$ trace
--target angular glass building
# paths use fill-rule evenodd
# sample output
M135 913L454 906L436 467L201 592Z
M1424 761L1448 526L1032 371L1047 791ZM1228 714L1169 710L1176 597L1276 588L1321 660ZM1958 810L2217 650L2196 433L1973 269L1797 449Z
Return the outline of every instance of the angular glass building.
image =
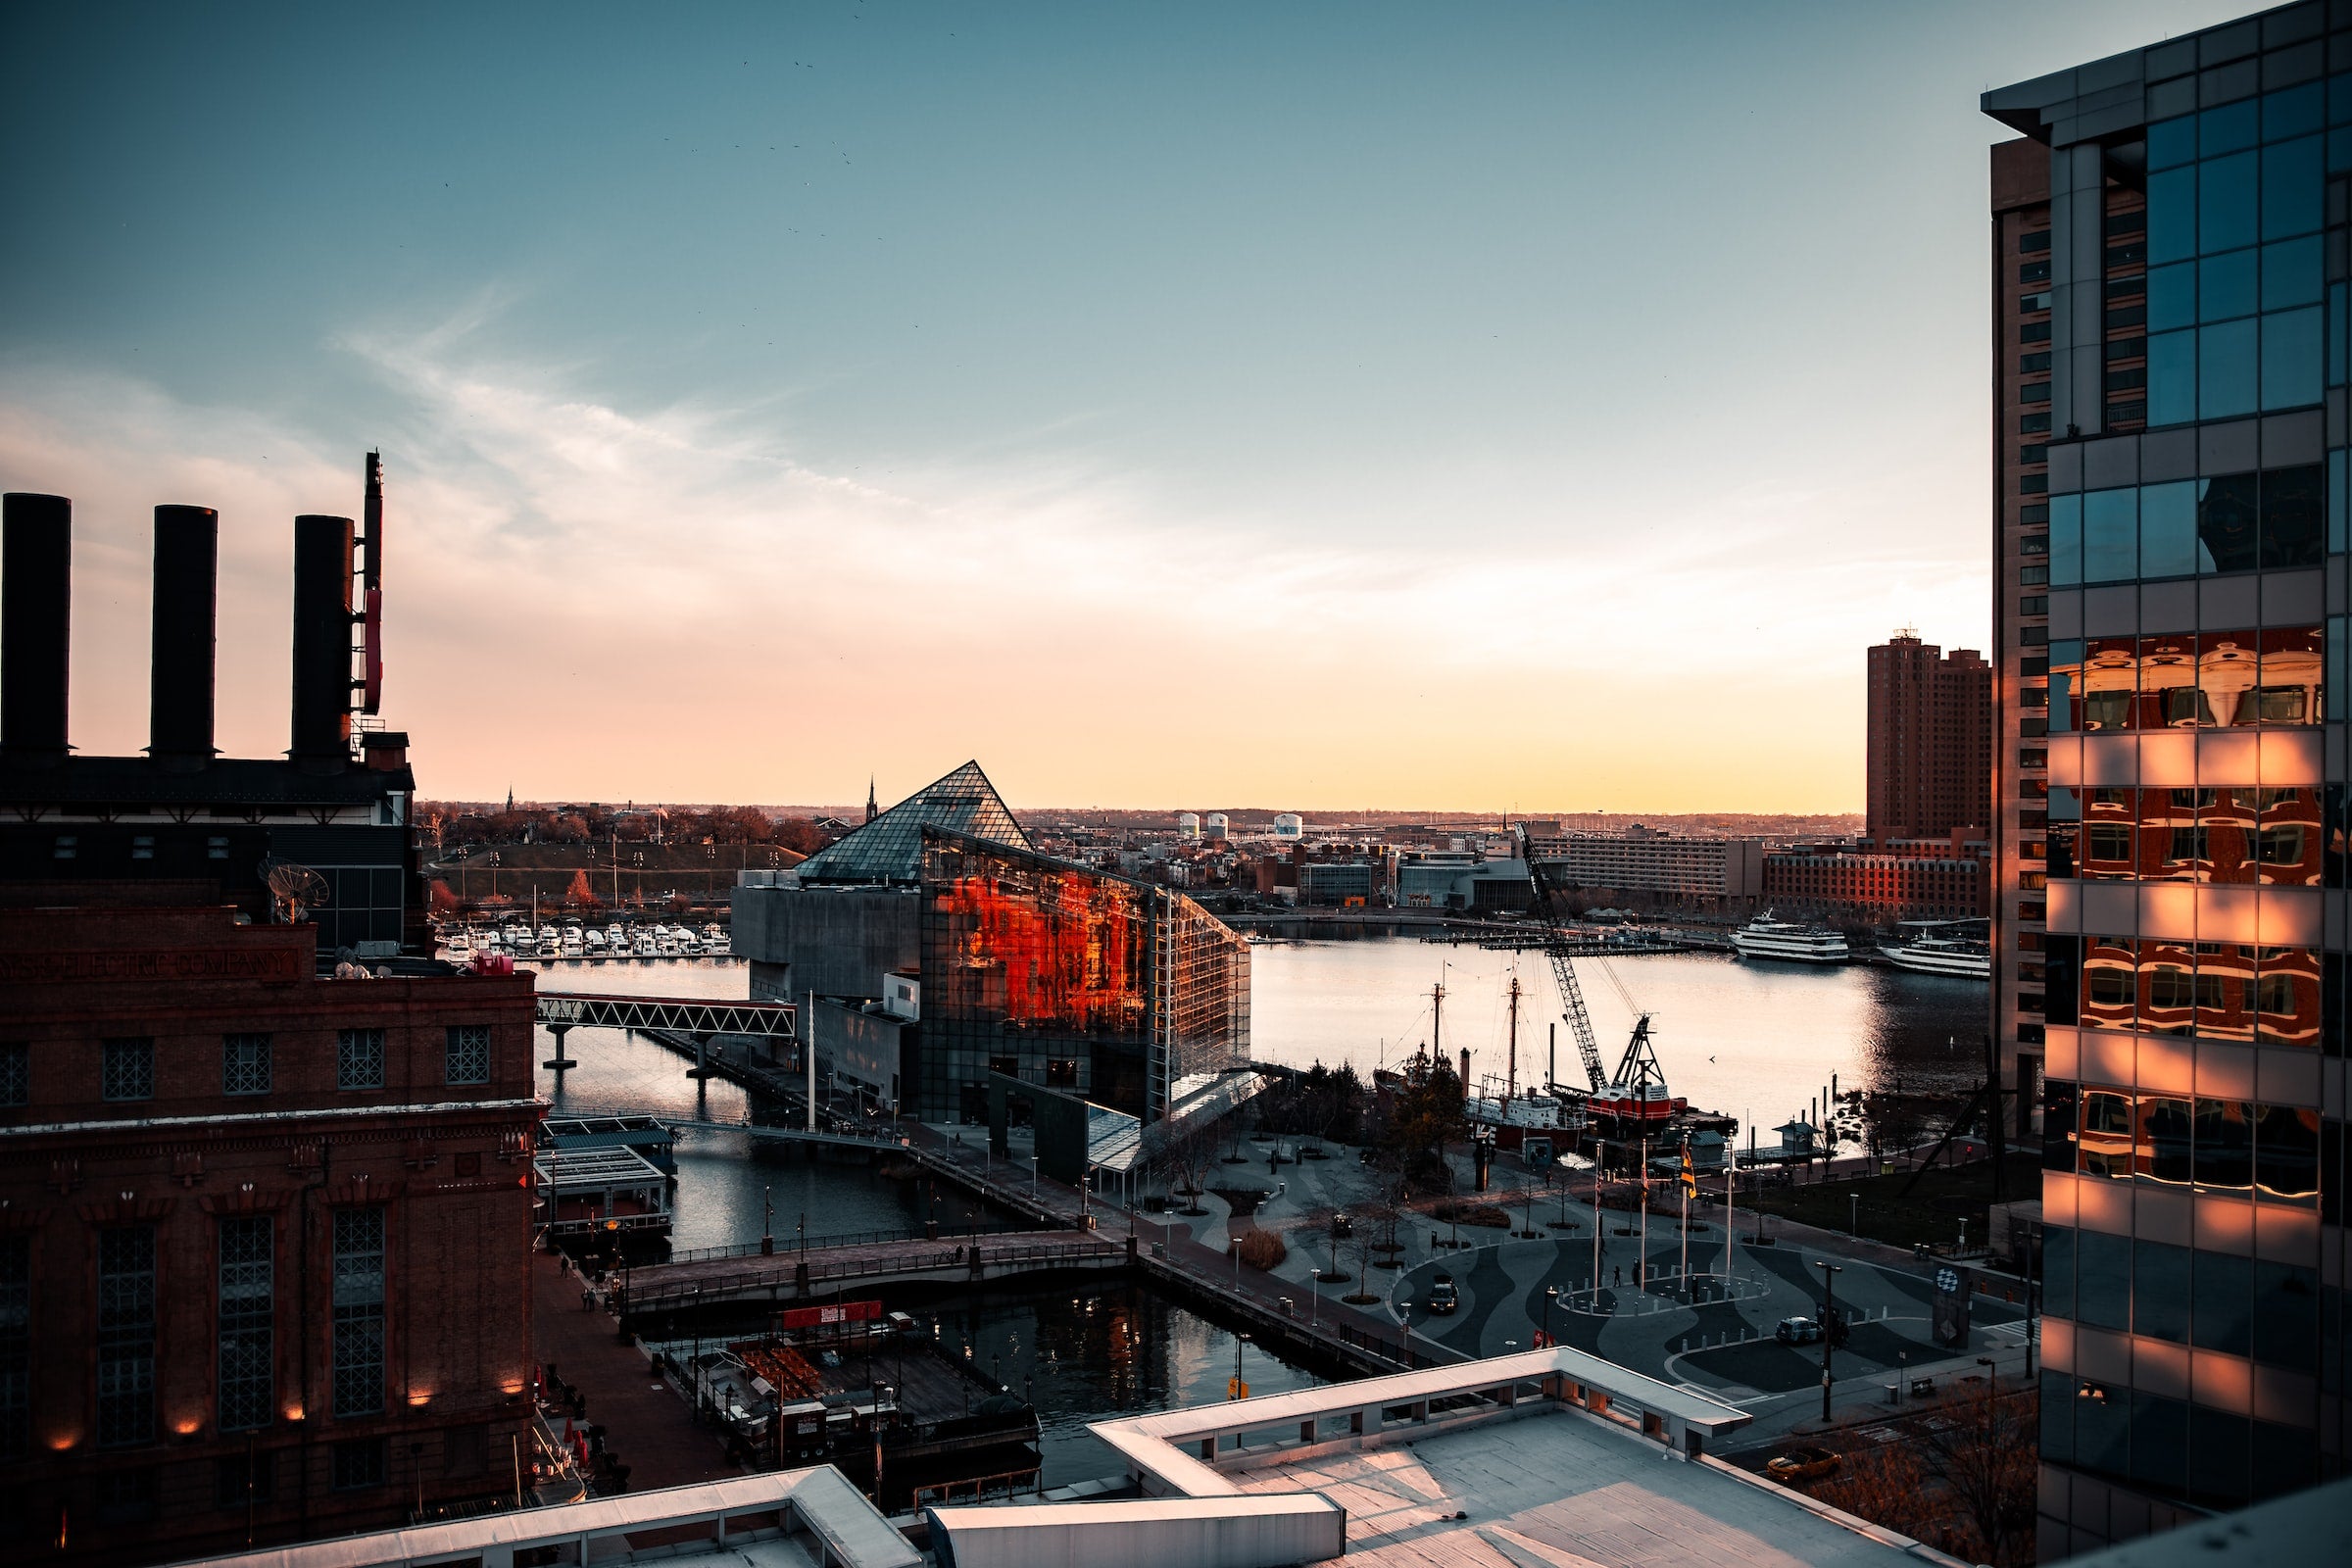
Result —
M1985 94L1984 111L2028 138L1992 149L1998 887L1993 1024L2015 1111L2010 1129L2044 1148L2041 1554L2044 1561L2344 1474L2344 1115L2347 511L2347 216L2352 213L2352 7L2311 0Z
M1039 855L975 760L956 769L814 854L777 886L739 886L733 900L733 952L751 960L754 996L878 1004L892 975L919 982L919 1017L904 1025L898 1079L905 1111L926 1121L985 1120L991 1071L1073 1095L1151 1124L1220 1072L1248 1065L1250 1038L1250 951L1246 941L1183 894Z

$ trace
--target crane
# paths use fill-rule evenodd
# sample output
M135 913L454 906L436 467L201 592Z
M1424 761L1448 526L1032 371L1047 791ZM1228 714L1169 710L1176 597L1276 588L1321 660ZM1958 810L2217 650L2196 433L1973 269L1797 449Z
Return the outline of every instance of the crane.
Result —
M1626 1049L1613 1076L1606 1073L1553 901L1553 890L1541 862L1525 844L1523 830L1521 852L1530 871L1555 980L1590 1081L1594 1102L1621 1107L1613 1113L1645 1122L1669 1115L1683 1103L1669 1098L1663 1073L1655 1057L1648 1013L1640 1007L1604 957L1601 969L1636 1021Z
M1607 1079L1597 1043L1552 902L1552 889L1539 859L1525 847L1521 851L1530 871L1536 895L1536 903L1544 927L1545 947L1569 1024L1589 1077L1592 1093L1599 1095L1607 1089Z

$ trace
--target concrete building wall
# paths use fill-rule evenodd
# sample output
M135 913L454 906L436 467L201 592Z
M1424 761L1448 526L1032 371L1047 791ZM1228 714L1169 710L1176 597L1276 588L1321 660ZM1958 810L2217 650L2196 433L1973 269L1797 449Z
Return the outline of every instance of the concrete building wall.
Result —
M858 1081L886 1102L896 1102L903 1093L904 1062L912 1024L879 1009L819 1000L814 1016L814 1034L819 1070Z
M919 961L917 923L919 899L911 889L736 887L731 899L731 952L752 961L753 995L791 1000L808 995L882 1000L888 975Z

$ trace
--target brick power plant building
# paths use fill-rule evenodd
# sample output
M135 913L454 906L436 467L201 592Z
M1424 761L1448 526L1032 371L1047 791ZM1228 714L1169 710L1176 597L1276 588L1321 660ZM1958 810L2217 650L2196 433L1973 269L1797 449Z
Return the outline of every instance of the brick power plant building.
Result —
M74 757L67 742L71 512L61 497L7 496L0 596L0 1560L136 1563L392 1526L451 1504L513 1497L533 1459L530 1292L533 986L528 976L469 976L421 956L424 923L408 809L415 788L399 734L353 734L353 711L374 710L380 513L371 459L368 531L336 516L297 518L292 745L285 760L220 760L212 747L216 514L202 508L157 508L151 746L144 757ZM366 675L352 679L354 622L365 625ZM355 544L366 546L365 600L355 615Z

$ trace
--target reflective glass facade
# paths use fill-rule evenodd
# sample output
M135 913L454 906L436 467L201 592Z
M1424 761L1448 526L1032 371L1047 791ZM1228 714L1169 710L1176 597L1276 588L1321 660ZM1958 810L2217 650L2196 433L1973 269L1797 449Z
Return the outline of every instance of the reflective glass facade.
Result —
M1174 1083L1246 1063L1249 1050L1249 948L1242 938L1180 894L960 834L926 827L923 842L919 933L923 994L917 1113L926 1119L978 1118L985 1114L985 1085L992 1070L1065 1091L1150 1121L1165 1112Z
M796 872L802 884L912 884L921 870L924 828L934 827L1025 850L1033 846L975 760L964 764L864 823L801 863Z
M2352 10L2302 3L1985 95L1984 110L2033 140L1994 149L1999 484L1995 613L2001 714L1994 1027L2021 1093L2010 1130L2042 1146L2044 1306L2039 1555L2047 1561L2345 1473L2344 1115L2347 506L2347 214L2352 205Z

